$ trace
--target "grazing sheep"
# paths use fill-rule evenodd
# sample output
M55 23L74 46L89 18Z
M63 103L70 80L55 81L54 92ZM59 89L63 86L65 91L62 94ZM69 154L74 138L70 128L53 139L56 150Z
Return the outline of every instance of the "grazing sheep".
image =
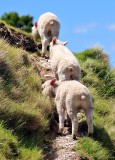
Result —
M40 38L37 28L37 22L35 22L33 27L32 28L32 35L34 38L34 40L38 40L36 39Z
M51 66L54 76L55 74L56 79L61 81L68 80L78 80L79 82L80 78L80 75L81 71L80 67L76 58L70 50L65 46L67 43L68 42L63 42L59 41L55 36L50 43L50 56Z
M78 123L77 114L81 108L84 111L86 118L88 126L88 134L89 136L93 134L93 108L91 96L89 91L88 88L79 82L74 80L72 81L66 81L60 82L55 80L57 79L53 79L45 82L42 86L42 94L51 97L55 97L55 101L57 109L57 111L59 115L59 133L63 134L65 115L65 113L66 111L71 120L72 124L72 135L73 139L76 139L77 134L78 130Z
M47 47L51 41L53 37L58 37L59 35L60 26L60 22L57 16L54 14L50 12L48 12L43 14L39 17L37 25L38 32L41 38L42 44L42 54L45 55L47 48Z

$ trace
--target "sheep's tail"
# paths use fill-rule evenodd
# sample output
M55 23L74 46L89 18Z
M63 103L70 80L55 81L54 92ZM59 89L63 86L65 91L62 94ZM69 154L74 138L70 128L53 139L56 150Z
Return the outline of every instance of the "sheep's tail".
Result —
M53 19L50 23L50 24L52 27L54 23Z
M86 96L85 95L81 95L81 100L85 100L86 98Z

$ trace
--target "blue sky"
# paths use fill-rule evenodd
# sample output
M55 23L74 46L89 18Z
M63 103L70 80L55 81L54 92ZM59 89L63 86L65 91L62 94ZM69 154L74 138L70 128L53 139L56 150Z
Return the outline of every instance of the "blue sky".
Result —
M49 11L52 12L57 15L60 20L61 24L60 34L59 39L63 41L67 41L69 42L67 46L71 51L76 52L80 52L85 50L96 45L100 45L107 54L109 55L111 67L115 67L115 0L54 0L20 0L18 1L14 0L8 1L10 0L0 0L0 16L4 14L6 12L16 11L20 16L23 15L28 15L33 16L33 22L38 20L39 16L44 13Z

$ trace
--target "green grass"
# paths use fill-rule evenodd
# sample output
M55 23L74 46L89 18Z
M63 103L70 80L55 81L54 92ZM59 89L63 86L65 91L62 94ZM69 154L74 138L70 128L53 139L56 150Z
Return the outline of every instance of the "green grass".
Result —
M47 97L42 96L41 91L41 79L34 69L34 66L31 61L31 56L34 54L39 58L36 53L32 53L9 45L4 40L0 39L0 159L5 160L28 160L26 159L35 160L40 160L45 159L44 148L51 144L51 135L48 133L51 133L50 126L52 129L52 122L54 122L55 109L54 102ZM81 159L85 158L93 160L113 160L115 155L114 152L114 145L115 126L114 128L115 120L114 116L115 114L115 99L114 101L115 93L115 69L111 69L109 65L109 61L108 57L100 47L88 49L75 55L78 59L81 67L86 74L87 75L82 75L81 82L86 85L89 89L91 93L93 99L94 109L94 133L93 138L85 137L80 138L76 143L73 149L74 149ZM12 27L8 26L6 23L7 27Z
M16 48L11 46L7 44L2 40L0 38L0 96L0 120L4 125L4 131L10 129L12 137L16 134L16 147L19 152L18 159L32 159L30 160L39 159L43 159L43 151L44 145L46 145L50 142L50 138L45 134L49 131L50 121L53 115L53 110L55 110L53 103L49 98L42 96L41 91L41 79L35 71L30 59L31 54L21 49ZM15 159L12 154L10 149L6 151L5 146L9 147L5 140L3 145L4 151L0 156L8 159L7 154L10 158ZM3 130L0 130L0 134L2 134ZM9 136L7 136L8 141L10 141ZM24 56L26 58L26 62L25 60Z
M79 53L80 54L75 54L75 55L78 59L80 62L82 68L87 74L87 76L83 77L82 81L87 85L89 86L91 85L96 88L99 92L99 94L107 98L110 96L111 97L115 95L115 69L111 69L109 65L109 60L107 54L105 54L101 48L90 48L92 49L88 49L83 52Z
M109 65L109 63L108 56L104 53L102 49L96 48L90 48L92 49L85 50L85 51L75 55L79 60L82 69L87 73L81 80L89 89L91 93L93 99L94 109L94 133L93 138L86 137L82 138L79 139L73 149L74 150L78 153L79 157L84 158L85 160L86 156L89 160L113 160L115 157L114 149L115 149L114 139L115 131L115 126L114 128L115 121L114 117L115 111L114 106L115 102L114 97L115 99L115 69L111 69Z
M81 157L85 159L86 156L89 160L105 160L109 159L111 155L110 154L98 141L92 140L94 139L83 137L85 138L81 138L74 147L73 151L74 150L75 152L76 150L79 155L79 157Z
M0 157L2 160L13 159L25 160L29 159L33 160L38 159L42 160L43 158L43 154L41 149L37 147L32 148L28 148L25 146L21 145L21 141L19 144L18 139L18 137L12 134L12 131L6 129L2 123L0 123Z

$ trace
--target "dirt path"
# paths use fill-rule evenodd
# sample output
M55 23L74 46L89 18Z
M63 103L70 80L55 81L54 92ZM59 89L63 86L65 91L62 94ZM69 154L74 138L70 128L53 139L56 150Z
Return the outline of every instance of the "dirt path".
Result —
M47 153L47 158L45 159L50 160L78 160L76 153L73 151L72 150L72 149L76 142L76 140L73 140L70 134L68 134L64 136L57 136L53 141L52 148L50 148L48 155Z
M47 151L46 158L44 159L49 160L78 160L78 158L75 152L73 151L72 150L73 147L77 141L78 140L73 140L71 134L70 135L67 131L66 134L63 136L56 136L53 140L53 142L51 148L46 148ZM32 56L32 60L34 61L35 68L40 65L43 68L39 69L38 67L38 71L42 78L44 77L46 81L48 79L43 75L52 75L52 72L51 71L49 59L45 58L42 58L42 57L38 60L37 58ZM65 128L66 131L69 129Z

